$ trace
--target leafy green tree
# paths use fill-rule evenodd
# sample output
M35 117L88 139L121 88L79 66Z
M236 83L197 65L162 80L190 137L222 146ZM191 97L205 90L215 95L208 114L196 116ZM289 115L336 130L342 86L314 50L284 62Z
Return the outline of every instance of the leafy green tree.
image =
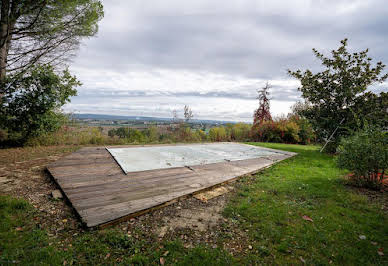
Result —
M78 47L82 38L94 36L98 29L97 23L103 16L103 8L101 2L96 0L2 0L0 3L0 81L4 81L7 72L12 74L16 77L15 73L23 73L36 64L55 64L62 63L64 58L70 57Z
M95 35L98 29L97 23L103 16L103 8L101 2L97 0L1 0L0 5L0 140L6 140L17 143L23 143L30 137L58 128L63 117L59 112L60 107L69 101L70 97L76 94L75 88L81 84L66 70L64 71L55 70L53 66L61 65L62 70L66 59L73 55L79 46L82 39Z
M81 85L79 81L66 70L59 74L55 73L52 66L39 66L30 70L21 77L14 79L8 83L2 97L2 107L0 110L0 128L6 129L9 142L22 144L31 137L37 136L45 132L50 132L58 129L62 124L64 116L59 113L59 108L69 101L70 97L76 95L76 87Z
M291 76L300 80L301 85L298 89L302 92L302 96L308 103L301 111L304 117L308 118L316 131L318 138L322 141L327 138L339 127L333 137L331 144L327 146L327 151L333 152L338 145L341 136L347 136L361 127L361 123L367 123L370 121L378 121L378 123L385 123L378 118L384 115L384 111L386 114L386 106L380 105L378 110L374 112L369 112L380 98L381 102L386 96L379 96L367 91L370 86L376 83L380 83L386 80L388 75L383 73L385 65L381 62L377 62L374 66L371 59L368 55L368 49L360 52L350 53L347 49L347 39L343 39L338 49L331 52L331 57L327 57L313 48L313 53L321 62L324 68L323 71L315 73L309 70L287 71Z

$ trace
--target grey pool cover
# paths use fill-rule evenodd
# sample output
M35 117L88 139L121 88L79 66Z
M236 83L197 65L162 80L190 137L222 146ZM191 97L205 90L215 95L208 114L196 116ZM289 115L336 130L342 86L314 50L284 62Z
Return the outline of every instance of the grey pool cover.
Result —
M120 148L106 148L121 167L125 173L150 170L189 166L223 162L228 161L234 161L258 158L270 155L278 154L282 154L282 151L273 150L250 145L233 143L214 143L210 144L175 145L167 146L140 147Z

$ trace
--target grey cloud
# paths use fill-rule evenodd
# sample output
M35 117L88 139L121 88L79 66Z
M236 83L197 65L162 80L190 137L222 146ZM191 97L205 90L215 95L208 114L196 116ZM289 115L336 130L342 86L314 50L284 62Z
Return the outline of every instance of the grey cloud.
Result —
M252 87L244 87L240 89L232 88L224 90L216 90L205 92L193 91L179 92L171 90L146 90L148 91L140 90L116 91L111 91L108 89L104 89L85 91L81 91L78 96L85 97L90 97L103 98L107 97L112 98L128 97L126 98L149 97L193 97L220 98L243 99L250 100L255 99L257 95L257 91L258 87ZM270 91L271 99L281 101L294 101L299 95L299 93L296 93L295 88L285 88L279 85L272 85Z
M229 11L223 12L223 6L210 14L183 15L174 13L145 15L134 21L138 24L134 24L128 32L103 32L98 40L91 40L88 46L89 53L88 60L97 61L97 65L120 68L141 65L145 67L153 67L203 70L233 74L241 74L251 77L269 78L284 77L286 68L310 67L313 59L311 52L312 47L327 49L335 48L343 37L349 37L351 45L356 48L382 49L374 46L374 41L381 39L385 40L388 30L386 17L387 9L382 1L374 1L369 8L357 10L347 15L342 14L334 15L329 13L315 16L318 8L325 5L311 5L311 16L299 16L291 11L277 14L264 14L257 12L252 12L248 9L243 12L234 13ZM131 11L131 3L122 1L122 8L129 11L128 17L137 10ZM124 21L116 21L112 17L101 23L127 23ZM110 8L110 2L106 1L106 9ZM387 59L385 53L377 57ZM372 42L364 42L372 36ZM92 53L96 54L94 58L90 58ZM327 12L334 11L329 8ZM333 5L334 1L328 2Z
M349 38L349 49L358 51L370 47L370 55L375 59L388 65L388 54L385 49L388 38L388 6L384 0L358 1L354 0L268 1L251 0L227 1L216 0L212 1L199 0L193 1L170 0L162 1L132 1L104 0L106 17L102 20L98 37L86 41L74 63L80 77L87 77L86 70L100 73L102 77L100 84L89 78L79 92L79 99L73 98L73 106L86 109L87 103L82 100L94 95L95 99L113 99L124 97L136 103L143 97L153 98L164 97L177 98L198 103L205 98L218 99L227 99L254 100L257 87L252 85L227 88L214 88L204 91L192 89L176 91L165 86L156 86L145 89L134 86L124 92L114 85L115 73L123 75L132 71L144 71L157 78L160 74L154 69L165 69L173 71L187 71L195 73L217 73L231 77L235 76L263 80L292 80L287 74L287 69L309 69L317 70L321 67L310 50L314 47L326 54L339 46L339 41L345 37ZM295 86L274 85L271 91L273 100L288 102L296 101L300 95ZM155 110L152 104L145 103L141 108L147 109L156 114L161 114L161 110ZM386 87L376 86L376 91L384 91ZM225 116L221 111L216 115ZM160 103L168 105L168 101ZM132 78L129 74L127 80Z

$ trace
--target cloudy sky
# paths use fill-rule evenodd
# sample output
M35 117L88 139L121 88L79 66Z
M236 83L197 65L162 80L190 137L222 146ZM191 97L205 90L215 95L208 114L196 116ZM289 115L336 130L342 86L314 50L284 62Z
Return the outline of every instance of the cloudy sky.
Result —
M388 6L386 0L239 0L130 0L103 0L105 14L96 37L84 41L70 68L83 84L78 90L78 94L64 109L69 112L163 117L171 117L172 110L177 109L182 114L185 103L191 107L196 118L241 121L251 121L253 111L257 107L256 90L269 81L272 86L271 111L273 115L287 114L291 105L301 97L297 90L298 82L287 75L287 69L319 69L319 63L310 52L313 47L325 53L339 46L339 41L345 37L349 38L349 49L356 51L370 47L370 57L388 63Z

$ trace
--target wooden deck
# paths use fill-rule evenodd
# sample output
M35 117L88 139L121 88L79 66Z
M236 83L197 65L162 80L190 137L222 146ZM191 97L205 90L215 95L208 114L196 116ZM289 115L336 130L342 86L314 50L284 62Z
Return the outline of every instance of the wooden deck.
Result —
M105 147L87 147L80 150L55 162L48 166L48 170L85 225L89 227L99 226L101 227L139 215L151 210L168 204L179 198L204 190L222 183L229 182L241 176L255 172L294 155L294 153L284 152L261 158L188 167L152 170L125 174L110 154Z

